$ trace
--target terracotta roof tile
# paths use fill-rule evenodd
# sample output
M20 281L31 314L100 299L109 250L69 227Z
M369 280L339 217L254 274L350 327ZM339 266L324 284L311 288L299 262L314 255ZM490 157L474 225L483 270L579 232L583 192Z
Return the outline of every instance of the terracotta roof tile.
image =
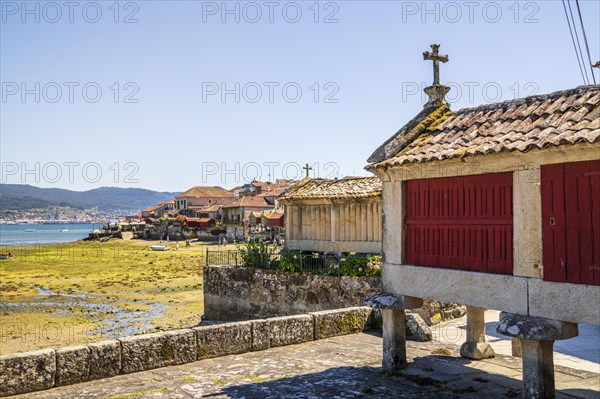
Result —
M233 193L218 186L195 186L176 196L175 198L198 197L206 197L225 198L234 197Z
M267 203L264 197L254 196L242 196L234 201L223 206L223 208L253 207L256 208L258 207L265 208L273 208L273 206Z
M210 222L211 220L215 220L212 218L197 218L184 216L185 220L189 222L189 221L205 223Z
M204 213L209 212L217 212L221 209L221 205L216 204L214 205L204 205L196 206L194 205L188 206L188 209L197 212L201 213L204 212Z
M382 185L381 180L376 177L347 177L335 180L323 179L313 179L307 178L291 188L285 196L284 201L288 201L310 199L352 199L377 197L381 195Z
M590 143L600 142L600 85L592 85L544 95L538 95L525 98L451 112L439 108L431 110L429 114L419 113L417 122L427 121L429 125L421 128L420 135L404 140L398 136L412 133L406 129L402 129L385 143L395 142L401 144L391 148L396 152L391 154L388 147L381 146L368 160L373 163L366 169L392 166L414 162L422 162L506 151L518 151L525 152L536 148L540 149L552 146L585 142ZM446 119L437 124L428 117L434 113ZM406 126L415 127L411 120Z
M285 193L287 189L280 187L271 187L260 193L258 196L265 197L278 197Z
M275 213L276 212L272 213L266 214L263 216L270 220L275 220L283 218L285 216L284 213Z

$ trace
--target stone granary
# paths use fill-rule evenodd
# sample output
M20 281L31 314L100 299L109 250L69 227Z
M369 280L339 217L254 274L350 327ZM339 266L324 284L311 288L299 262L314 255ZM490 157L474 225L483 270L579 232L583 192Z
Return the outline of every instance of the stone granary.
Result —
M553 345L555 340L572 338L578 334L578 323L600 324L600 85L578 87L573 89L454 111L450 109L444 98L449 88L439 83L439 61L446 62L448 57L438 55L438 45L433 45L433 53L425 53L425 59L435 60L434 84L424 90L430 98L423 110L374 152L366 169L378 175L383 183L383 300L374 297L374 305L384 308L384 368L393 372L406 364L403 308L414 308L423 297L467 305L467 341L462 345L461 356L478 359L494 356L493 350L484 340L484 308L502 310L497 332L513 338L513 351L520 344L522 349L524 392L527 398L554 397Z
M376 177L350 177L332 180L326 179L312 179L307 177L292 188L279 202L285 206L286 243L285 247L289 249L321 252L326 253L380 253L382 232L381 199L381 180Z

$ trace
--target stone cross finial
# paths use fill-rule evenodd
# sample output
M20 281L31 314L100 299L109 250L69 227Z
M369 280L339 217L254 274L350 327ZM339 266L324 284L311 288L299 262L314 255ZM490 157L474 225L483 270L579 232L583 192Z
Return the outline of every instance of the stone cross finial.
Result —
M448 55L439 54L439 50L440 44L431 44L432 52L427 51L423 53L424 60L432 60L434 68L434 78L433 85L440 84L439 75L439 62L445 63L449 61Z
M310 178L309 173L310 171L314 169L313 168L309 166L308 162L303 169L305 170L307 179L309 176Z

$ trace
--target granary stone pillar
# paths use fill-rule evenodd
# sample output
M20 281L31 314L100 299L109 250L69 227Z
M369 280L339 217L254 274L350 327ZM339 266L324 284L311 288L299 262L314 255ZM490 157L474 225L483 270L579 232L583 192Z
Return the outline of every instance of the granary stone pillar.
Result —
M460 353L462 357L477 360L492 358L496 356L490 344L485 341L485 309L472 306L467 306L467 324L466 328L467 336L466 342L461 346Z
M406 318L404 309L382 309L383 323L383 355L382 366L385 371L393 373L405 368L407 364L406 349Z
M385 372L396 373L407 366L406 345L406 316L405 311L407 299L411 304L418 304L418 298L399 296L388 293L379 293L372 296L366 300L366 305L382 311L383 323L383 357L382 366Z
M568 339L578 335L578 324L534 317L518 315L502 312L500 316L500 321L497 327L498 333L519 339L521 343L522 355L524 398L530 399L555 398L555 386L553 356L553 346L555 340Z

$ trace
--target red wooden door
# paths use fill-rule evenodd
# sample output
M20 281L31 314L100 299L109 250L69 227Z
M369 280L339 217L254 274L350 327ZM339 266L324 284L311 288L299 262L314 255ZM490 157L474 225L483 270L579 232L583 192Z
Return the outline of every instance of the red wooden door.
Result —
M596 285L600 285L600 160L541 166L542 215L544 280L549 281Z
M497 173L481 175L446 178L412 180L406 182L406 263L416 265L503 274L512 274L513 266L513 218L512 195L512 173Z

